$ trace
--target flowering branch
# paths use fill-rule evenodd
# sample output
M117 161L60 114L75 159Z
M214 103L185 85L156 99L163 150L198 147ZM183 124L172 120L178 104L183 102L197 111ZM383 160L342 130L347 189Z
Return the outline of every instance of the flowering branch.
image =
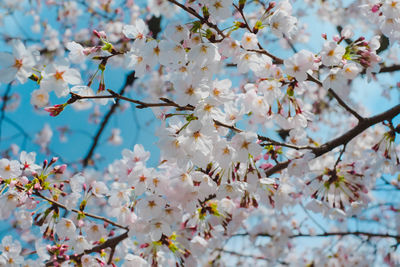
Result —
M63 204L57 201L51 199L45 196L38 191L36 189L33 193L37 196L45 200L58 207L62 208L66 210L69 210L75 213L79 214L95 219L101 220L109 224L117 227L123 229L127 230L129 228L125 226L123 226L108 219L104 217L89 213L75 209L70 209Z
M189 7L187 7L180 3L174 0L169 0L167 1L173 4L174 4L182 9L188 13L194 16L200 20L200 22L205 24L211 28L215 29L218 33L220 35L224 38L227 36L219 29L217 25L210 22L205 18L198 14L196 11Z
M78 255L69 255L69 260L74 261L78 264L81 260L82 256L93 253L101 253L102 251L103 250L107 248L111 248L111 251L115 250L116 246L122 241L127 238L128 238L128 231L126 231L126 232L122 234L112 238L107 239L105 242L90 249L86 250L82 253ZM46 263L46 266L54 266L54 262L60 262L58 263L65 262L67 258L61 257L57 257L57 259L55 260L51 260ZM111 264L113 254L110 254L110 257L108 261L110 265L110 262Z

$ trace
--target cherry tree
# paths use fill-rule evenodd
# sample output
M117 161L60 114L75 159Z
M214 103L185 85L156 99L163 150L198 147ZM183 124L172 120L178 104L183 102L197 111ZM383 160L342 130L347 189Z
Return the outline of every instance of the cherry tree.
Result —
M400 266L400 204L398 200L400 187L399 103L399 87L400 0L327 1L209 0L189 1L167 0L150 1L86 0L41 1L5 0L0 2L0 22L5 30L1 32L0 73L1 92L0 131L1 148L0 171L0 217L3 225L0 266L368 266ZM157 128L154 132L159 157L150 165L151 154L140 144L123 148L119 157L111 159L107 166L96 153L107 133L109 143L121 146L125 122L119 121L121 126L107 131L111 118L120 116L130 108L136 109L137 115L148 109ZM96 131L90 138L88 151L71 162L63 160L64 150L50 147L55 131L66 140L69 127L54 129L50 124L67 113L86 114L90 113L87 120L95 123ZM39 132L32 134L24 127L24 122L9 117L10 112L26 112L33 109L48 121ZM119 90L107 74L114 69L125 70L127 75ZM364 96L366 84L372 84L381 97L375 101ZM10 127L24 138L20 146L1 130ZM306 27L310 17L319 26L317 34ZM5 31L11 20L19 32L17 36ZM36 151L25 151L26 142L36 144ZM20 100L23 94L30 95L30 104ZM377 113L371 104L381 107ZM29 90L19 90L21 83ZM69 147L78 146L71 141Z

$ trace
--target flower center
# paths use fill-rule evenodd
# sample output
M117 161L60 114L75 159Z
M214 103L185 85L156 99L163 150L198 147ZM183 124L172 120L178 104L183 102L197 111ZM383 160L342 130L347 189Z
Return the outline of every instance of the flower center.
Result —
M63 75L65 71L60 72L56 71L56 73L54 75L55 79L58 80L63 80Z
M15 59L14 67L18 69L19 69L23 66L22 59Z

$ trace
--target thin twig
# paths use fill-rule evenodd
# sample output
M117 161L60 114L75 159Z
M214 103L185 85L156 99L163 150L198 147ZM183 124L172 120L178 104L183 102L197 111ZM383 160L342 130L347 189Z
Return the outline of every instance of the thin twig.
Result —
M342 149L337 159L337 160L334 165L334 169L336 169L337 166L341 160L343 154L344 154L346 147L347 144L344 144Z
M174 4L182 9L188 13L194 16L199 19L201 23L205 24L211 28L215 29L219 35L225 38L226 36L218 27L217 25L210 22L206 19L200 15L194 10L191 8L187 7L180 3L174 0L169 0L167 1L173 4Z
M69 209L63 204L59 202L49 198L45 196L38 191L34 191L34 195L35 195L47 201L56 206L66 210L69 210L75 213L85 215L83 216L89 217L95 219L101 220L108 223L109 224L122 229L128 230L128 228L127 226L123 226L110 220L107 218L97 215L90 213L89 213L75 209Z
M0 139L1 141L2 131L2 123L4 119L5 115L5 111L7 104L8 99L9 101L9 94L11 90L11 84L10 82L7 86L6 90L2 98L3 103L2 104L0 111L1 112L0 119Z
M354 116L360 121L362 121L365 119L360 115L357 112L351 108L330 88L329 87L328 91L338 102L343 108ZM308 75L307 80L310 81L311 81L319 85L319 86L323 86L321 81L309 74Z
M324 227L315 220L309 212L304 206L301 202L300 205L301 206L303 210L306 214L317 227L321 229L320 230L324 233L326 233L327 232Z
M116 109L119 105L119 99L117 99L105 116L104 116L99 128L96 133L91 146L88 152L84 158L82 162L83 167L87 167L92 158L94 151L98 144L100 136L101 136L112 115L115 111ZM135 79L136 79L134 70L133 72L132 72L128 75L127 76L125 83L120 90L119 94L121 95L124 94L125 90L128 86L132 85Z
M389 238L400 239L400 235L396 235L380 233L374 233L359 231L352 231L346 232L342 231L340 232L326 232L319 234L302 234L304 233L294 234L287 237L290 238L311 237L318 237L339 236L346 236L350 235L359 236L366 236L370 238L374 237L385 238ZM246 233L240 233L232 235L233 237L240 236L249 236L252 234ZM266 233L260 233L255 236L273 237L273 235Z

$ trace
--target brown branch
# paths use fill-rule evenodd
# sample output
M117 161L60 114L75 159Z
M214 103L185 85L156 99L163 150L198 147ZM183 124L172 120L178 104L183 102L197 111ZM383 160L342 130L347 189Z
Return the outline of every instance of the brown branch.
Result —
M120 95L108 89L108 91L113 97L127 101L137 104L136 108L143 109L143 108L156 107L174 107L178 110L188 110L193 111L194 107L190 105L182 106L181 106L170 100L166 98L159 98L165 103L148 103L137 100L131 99Z
M178 110L186 110L193 111L195 107L191 106L192 105L181 106L174 102L166 98L159 98L165 103L147 103L142 101L129 98L115 92L109 89L106 90L112 95L108 95L86 96L82 96L74 93L70 93L72 97L67 101L70 105L78 100L87 99L110 99L108 98L119 99L124 100L138 105L135 107L141 109L147 108L154 107L174 107Z
M386 66L382 67L381 68L379 72L380 73L385 73L399 71L400 69L400 65L394 65L390 66Z
M103 250L107 248L111 248L111 251L115 250L116 246L122 241L128 238L128 231L126 231L126 232L118 236L108 239L103 243L94 247L91 249L86 250L82 253L78 255L69 255L69 259L67 260L67 259L63 257L59 257L55 260L51 260L46 263L46 266L54 266L54 262L58 262L59 263L63 262L70 260L74 261L78 263L80 262L82 256L86 254L97 253L101 253L102 251ZM110 259L112 260L112 255L110 255Z
M297 146L290 144L279 142L274 140L270 138L259 135L258 134L258 139L262 141L268 142L269 143L264 143L261 145L269 145L286 147L291 148L297 150L308 150L313 149L316 147L306 146Z
M319 234L302 234L302 233L290 235L289 238L310 237L318 237L339 236L346 236L350 235L359 236L376 237L383 238L389 238L400 239L400 235L395 235L379 233L374 233L358 231L355 231L351 232L327 232ZM272 237L273 237L273 235L266 233L259 233L261 234L257 234L257 236ZM242 233L233 235L231 236L248 236L251 234L247 233Z
M372 117L366 118L358 123L358 125L353 128L340 136L318 147L311 149L312 153L314 153L316 158L328 152L341 145L345 145L358 135L368 128L378 123L382 122L386 120L391 120L400 113L400 104L384 112ZM269 169L265 171L265 175L270 176L286 168L289 164L290 160L280 163Z

